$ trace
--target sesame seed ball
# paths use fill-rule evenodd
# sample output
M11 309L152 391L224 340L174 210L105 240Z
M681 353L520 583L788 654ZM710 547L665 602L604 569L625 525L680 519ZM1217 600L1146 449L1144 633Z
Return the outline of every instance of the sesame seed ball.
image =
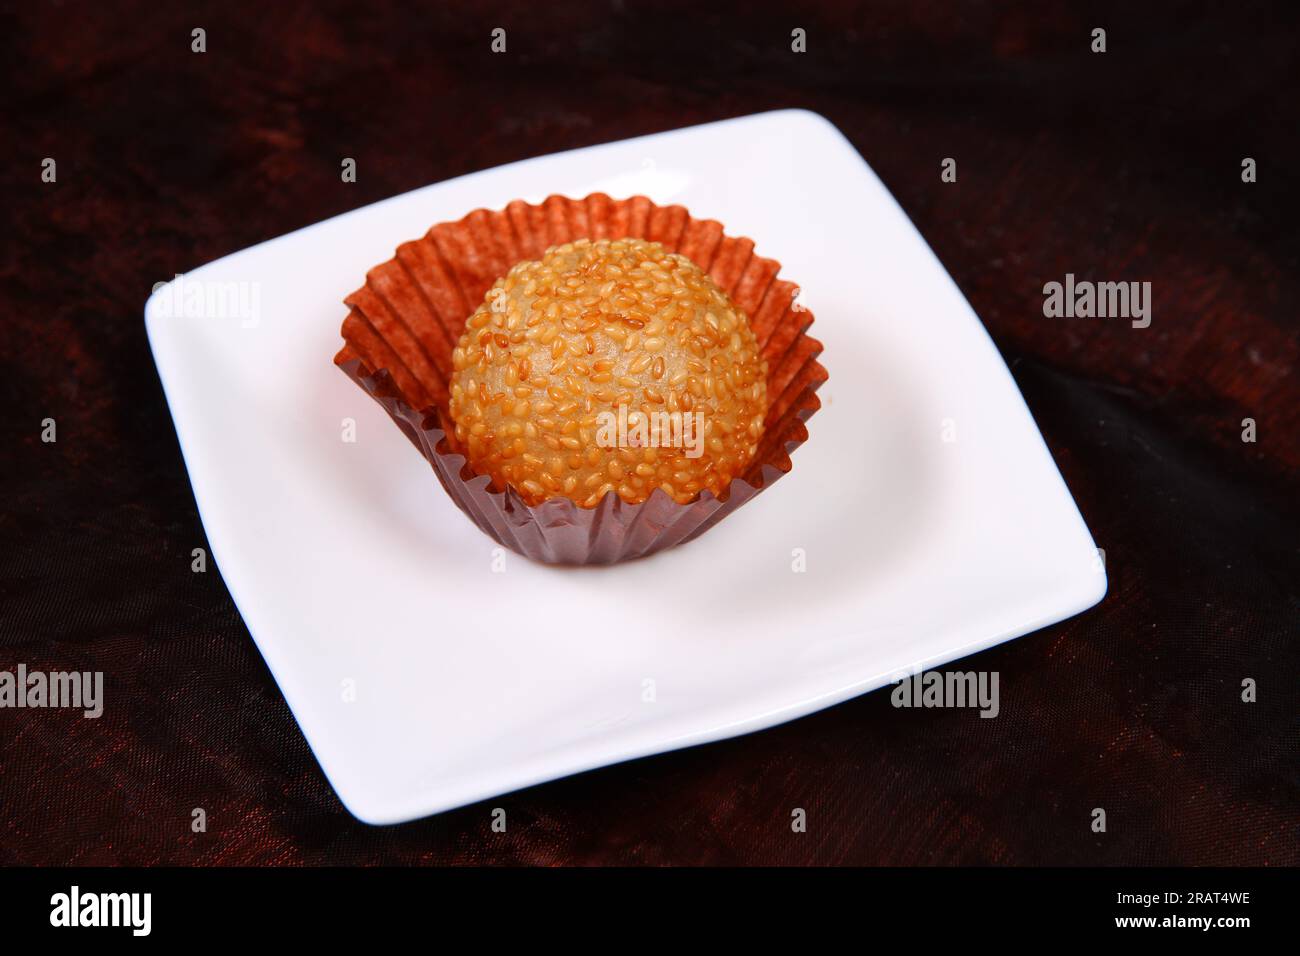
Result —
M495 491L511 484L530 506L560 495L590 509L612 490L628 503L644 502L658 487L678 503L688 503L706 488L718 496L749 464L761 435L767 406L766 367L747 317L698 265L656 243L637 239L581 240L548 249L541 259L520 262L494 284L468 321L454 352L449 409L457 441L475 472L489 475Z

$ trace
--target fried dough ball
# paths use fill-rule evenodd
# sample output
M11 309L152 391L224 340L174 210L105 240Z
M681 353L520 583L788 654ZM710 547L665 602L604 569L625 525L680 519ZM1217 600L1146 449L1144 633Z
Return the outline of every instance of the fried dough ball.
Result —
M691 501L706 489L718 496L749 464L762 433L767 406L767 369L747 317L698 265L658 244L638 239L581 240L550 248L541 259L520 262L494 284L468 321L453 354L450 410L455 436L475 472L489 475L496 491L511 484L530 506L561 495L591 509L612 491L629 504L643 502L658 488L680 504Z

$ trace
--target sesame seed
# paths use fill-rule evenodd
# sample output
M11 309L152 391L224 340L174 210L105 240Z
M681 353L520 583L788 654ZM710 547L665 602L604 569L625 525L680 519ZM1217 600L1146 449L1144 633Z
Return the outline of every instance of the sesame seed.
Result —
M492 289L469 319L453 354L449 406L454 436L476 472L489 475L496 491L512 484L529 505L563 494L584 507L594 507L611 491L630 504L643 501L657 488L684 504L706 489L718 495L749 464L759 441L767 411L766 368L746 315L690 260L643 239L583 240L550 248L541 259L517 263ZM628 447L602 442L600 413L615 413L625 405L627 425L666 427L649 446L628 434ZM704 448L700 457L689 457L680 426L674 443L669 424L699 414L701 427L693 436Z

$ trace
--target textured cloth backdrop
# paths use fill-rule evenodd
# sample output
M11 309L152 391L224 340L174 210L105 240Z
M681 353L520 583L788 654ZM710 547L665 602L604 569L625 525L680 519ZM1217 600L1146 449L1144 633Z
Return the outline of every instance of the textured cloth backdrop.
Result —
M0 863L462 863L1297 864L1298 421L1297 22L1293 4L1118 4L1085 14L1067 3L963 4L899 1L872 5L738 5L729 13L615 2L594 16L534 5L304 5L31 4L0 22L5 225L0 330L0 669L103 670L109 706L98 721L59 711L0 710ZM431 182L530 156L779 107L812 107L839 126L884 180L967 295L1003 353L1108 562L1111 592L1097 609L964 662L1002 674L1002 715L983 721L972 711L895 711L882 691L760 734L604 769L400 827L373 829L350 818L328 786L215 571L190 573L191 548L207 546L145 337L141 309L153 283L266 239ZM1153 283L1153 322L1044 318L1042 286L1065 276ZM508 808L509 833L491 833L489 809ZM340 182L340 157L358 159L358 183ZM508 29L508 54L490 54L489 33ZM808 833L791 833L791 808L807 809ZM1091 29L1107 29L1107 53L1090 53ZM1090 811L1108 808L1108 832L1092 833ZM40 182L43 158L57 159L57 184ZM943 158L958 160L958 182L940 182ZM207 53L190 52L192 28L207 30ZM1242 183L1242 158L1258 161L1258 183ZM1242 679L1258 681L1258 702L1240 701ZM807 53L790 51L793 28L807 30ZM44 418L57 420L58 443L40 441ZM207 833L190 831L194 807L207 810ZM1242 441L1243 418L1256 420L1257 442Z

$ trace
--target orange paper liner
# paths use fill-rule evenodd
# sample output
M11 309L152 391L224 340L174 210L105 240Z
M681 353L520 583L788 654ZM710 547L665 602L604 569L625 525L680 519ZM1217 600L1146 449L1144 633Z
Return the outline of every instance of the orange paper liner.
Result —
M718 221L693 219L683 206L658 206L643 196L617 201L599 192L579 201L553 195L537 206L516 200L501 211L474 210L459 221L434 225L423 238L399 245L394 258L369 270L365 285L343 300L351 308L341 327L345 344L333 361L386 410L431 465L450 497L481 530L501 544L533 560L551 564L609 564L650 554L695 538L791 470L790 453L809 437L805 422L821 406L815 392L828 376L816 359L823 346L807 334L814 315L795 304L796 284L777 278L779 263L754 255L751 239L727 237ZM488 475L475 473L456 446L448 410L451 354L466 322L493 283L520 260L540 258L549 247L581 238L629 238L653 240L692 259L745 311L768 365L768 408L763 435L750 466L718 498L706 490L689 503L679 505L658 488L644 503L628 504L612 491L593 509L559 496L530 507L511 486L494 492Z

